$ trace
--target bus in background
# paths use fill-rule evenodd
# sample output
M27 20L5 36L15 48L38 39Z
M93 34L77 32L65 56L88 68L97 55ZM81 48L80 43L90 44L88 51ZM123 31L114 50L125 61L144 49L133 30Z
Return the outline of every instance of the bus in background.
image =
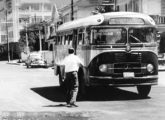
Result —
M58 27L56 39L54 47L54 60L56 69L55 70L56 75L59 75L59 82L62 86L64 75L64 66L58 65L64 58L67 54L68 48L72 47L75 49L76 53L84 63L84 66L80 68L78 72L80 87L80 93L85 93L86 87L95 86L106 86L123 87L127 87L136 86L139 95L143 97L147 97L151 89L151 85L157 85L158 81L158 65L157 52L158 54L157 45L157 32L155 23L153 19L147 15L139 13L129 12L113 12L107 13L94 15L69 22L65 23Z

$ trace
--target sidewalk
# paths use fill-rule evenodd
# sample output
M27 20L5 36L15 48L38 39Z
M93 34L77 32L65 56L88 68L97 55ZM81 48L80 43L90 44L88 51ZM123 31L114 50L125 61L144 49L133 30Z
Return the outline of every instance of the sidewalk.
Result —
M22 63L18 61L20 60L12 60L8 61L10 62L6 61L7 64L18 65L24 65L26 63Z

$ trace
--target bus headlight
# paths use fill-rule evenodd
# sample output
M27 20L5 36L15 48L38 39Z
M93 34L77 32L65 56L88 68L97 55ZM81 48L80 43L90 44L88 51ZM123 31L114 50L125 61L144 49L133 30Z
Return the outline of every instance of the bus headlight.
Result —
M147 66L147 70L149 73L153 73L154 69L154 66L152 64L148 64Z
M99 66L99 70L102 72L106 72L107 70L107 65L103 64Z

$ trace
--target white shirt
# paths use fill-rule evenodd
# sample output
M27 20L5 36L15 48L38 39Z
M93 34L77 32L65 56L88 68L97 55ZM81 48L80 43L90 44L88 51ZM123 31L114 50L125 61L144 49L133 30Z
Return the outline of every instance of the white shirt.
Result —
M69 55L65 57L64 62L63 60L62 64L65 65L65 72L79 71L78 70L80 65L82 65L82 61L78 58L80 57L77 57L77 56L73 54L69 54Z

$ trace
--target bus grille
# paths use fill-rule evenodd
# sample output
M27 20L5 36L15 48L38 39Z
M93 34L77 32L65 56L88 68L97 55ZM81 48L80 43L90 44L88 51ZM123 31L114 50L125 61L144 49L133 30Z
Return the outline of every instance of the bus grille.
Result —
M114 64L114 73L119 73L128 72L141 73L141 64L139 63L118 63Z
M142 58L142 54L140 53L115 53L115 62L141 62Z

